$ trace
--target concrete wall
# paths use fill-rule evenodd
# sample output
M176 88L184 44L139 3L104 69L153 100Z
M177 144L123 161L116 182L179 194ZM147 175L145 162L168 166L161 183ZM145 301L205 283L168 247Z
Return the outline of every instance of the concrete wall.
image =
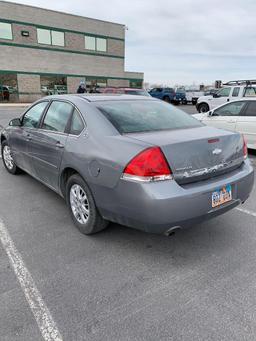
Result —
M96 56L85 55L63 52L32 49L23 47L5 46L0 46L0 59L1 61L0 70L7 70L33 72L78 75L106 76L115 77L124 77L124 59ZM20 55L20 59L16 57Z
M73 77L67 77L67 89L68 93L69 93L73 94L77 92L78 87L81 81L85 82L85 78Z
M0 39L0 42L22 44L27 45L33 47L39 47L56 50L57 49L63 50L84 52L94 54L96 53L100 55L112 55L117 56L124 57L125 49L125 41L117 40L109 38L107 40L107 51L105 52L86 50L85 45L84 34L69 32L64 32L65 36L65 46L55 46L51 45L39 44L37 40L37 30L36 26L28 25L24 25L13 23L12 22L13 40L11 41L7 41L3 39ZM29 31L29 37L25 37L21 35L21 31ZM1 13L0 15L0 22L1 20Z
M12 25L13 36L13 40L8 40L0 39L0 73L10 72L18 74L18 88L20 95L20 100L25 101L32 101L41 96L40 75L67 77L67 85L69 93L75 93L81 80L85 78L89 81L91 78L108 79L108 86L120 86L129 87L130 83L129 79L123 78L139 79L143 79L143 73L125 72L125 44L124 40L125 36L125 27L124 25L53 11L4 1L0 1L0 20L9 20ZM37 27L41 25L48 29L54 29L63 31L65 35L65 46L62 47L38 44L37 39ZM91 51L85 49L84 34L88 34L103 36L107 39L107 52ZM29 37L23 37L20 31L29 31Z
M121 80L109 79L107 83L108 86L113 87L129 87L129 80Z
M22 102L32 102L40 98L41 98L42 94L41 93L40 76L36 75L28 75L18 74L17 77L19 96L19 100Z
M0 17L2 18L30 23L32 21L37 24L59 28L61 27L65 29L78 31L83 32L88 32L93 34L97 34L115 37L119 38L124 39L125 31L125 25L83 17L60 12L19 4L2 1L0 1Z

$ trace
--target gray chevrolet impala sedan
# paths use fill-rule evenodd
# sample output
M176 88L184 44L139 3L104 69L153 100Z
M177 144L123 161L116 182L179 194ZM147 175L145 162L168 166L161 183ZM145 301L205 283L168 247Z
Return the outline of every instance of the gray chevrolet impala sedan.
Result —
M182 228L203 220L217 216L245 202L252 190L254 178L253 169L247 156L247 147L243 136L238 133L208 127L172 105L149 97L122 95L65 95L47 97L38 101L29 107L20 118L13 119L1 134L1 147L3 164L9 173L16 174L23 170L55 191L65 199L75 225L85 234L91 234L104 229L109 221L115 222L152 233L163 233L168 234L176 228Z

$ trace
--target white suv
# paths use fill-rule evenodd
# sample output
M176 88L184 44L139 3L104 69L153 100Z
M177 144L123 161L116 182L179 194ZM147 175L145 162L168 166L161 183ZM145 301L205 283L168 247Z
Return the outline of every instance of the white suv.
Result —
M231 81L227 83L223 84L225 86L219 90L216 94L208 96L203 96L198 99L196 106L198 112L203 113L213 109L220 105L236 100L240 99L244 97L251 97L256 96L256 80L239 80L237 81Z

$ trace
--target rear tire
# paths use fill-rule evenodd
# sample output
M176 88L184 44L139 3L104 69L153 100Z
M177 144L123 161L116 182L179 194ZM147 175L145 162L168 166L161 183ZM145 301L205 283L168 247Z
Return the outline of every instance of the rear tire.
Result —
M209 105L206 103L202 103L198 105L198 112L200 113L204 113L209 111Z
M170 98L168 96L164 96L163 99L165 102L170 103L171 103Z
M4 140L1 145L1 152L3 163L7 171L12 174L15 175L21 172L21 171L16 165L13 159L11 149L6 140Z
M86 235L90 235L101 231L107 227L108 223L107 221L103 219L98 211L94 201L93 196L89 188L86 183L80 175L76 174L70 177L67 182L66 189L66 200L73 222L80 232Z

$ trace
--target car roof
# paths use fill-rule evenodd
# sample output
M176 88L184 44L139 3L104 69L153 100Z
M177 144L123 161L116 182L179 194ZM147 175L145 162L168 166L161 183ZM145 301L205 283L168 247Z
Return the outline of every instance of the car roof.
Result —
M58 100L56 99L69 100L73 100L71 99L75 97L77 98L81 98L88 102L112 101L131 100L137 100L135 101L144 100L149 100L156 101L158 100L154 98L149 96L139 96L135 95L119 94L88 94L84 93L86 94L73 94L59 95L55 95L44 97L44 99L53 99Z
M256 96L250 96L246 97L243 97L239 99L229 102L228 102L224 104L240 101L255 101L256 100Z
M130 95L124 94L87 94L89 95L84 94L79 96L90 102L107 101L111 101L130 100L135 100L150 99L151 101L151 97L145 96ZM154 100L153 97L152 100Z

